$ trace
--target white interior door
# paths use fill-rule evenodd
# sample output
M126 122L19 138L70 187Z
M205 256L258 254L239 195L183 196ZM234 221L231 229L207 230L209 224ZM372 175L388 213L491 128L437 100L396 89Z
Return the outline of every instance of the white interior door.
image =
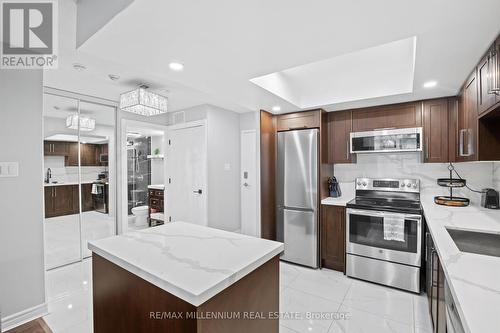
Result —
M207 225L207 193L206 178L207 174L206 151L206 130L204 125L197 125L182 128L174 127L169 131L169 143L167 152L167 174L168 174L166 198L167 214L172 221L180 221L193 223L203 225Z
M241 131L241 170L240 174L241 192L241 232L244 234L257 237L260 237L260 229L258 225L257 208L257 158L256 135L256 130Z

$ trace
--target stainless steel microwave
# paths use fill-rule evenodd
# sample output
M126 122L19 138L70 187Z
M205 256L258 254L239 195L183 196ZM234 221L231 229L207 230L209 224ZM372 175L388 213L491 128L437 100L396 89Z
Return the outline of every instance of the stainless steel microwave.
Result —
M422 130L421 126L416 128L390 129L385 129L361 132L356 132L350 133L350 149L351 153L364 153L387 152L415 152L422 151Z

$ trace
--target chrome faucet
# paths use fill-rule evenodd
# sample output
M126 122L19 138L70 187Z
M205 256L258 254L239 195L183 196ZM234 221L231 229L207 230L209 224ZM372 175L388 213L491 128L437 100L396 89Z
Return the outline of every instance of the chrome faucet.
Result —
M50 168L48 168L46 174L45 183L50 183L50 179L52 178L52 172Z

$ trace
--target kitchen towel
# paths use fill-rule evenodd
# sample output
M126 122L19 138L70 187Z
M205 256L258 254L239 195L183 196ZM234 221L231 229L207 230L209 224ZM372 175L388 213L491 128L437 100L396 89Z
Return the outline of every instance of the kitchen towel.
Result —
M396 218L384 217L383 225L384 235L384 240L393 241L405 242L405 236L404 232L405 222L404 218Z
M91 194L99 194L98 191L97 184L92 184L92 187Z

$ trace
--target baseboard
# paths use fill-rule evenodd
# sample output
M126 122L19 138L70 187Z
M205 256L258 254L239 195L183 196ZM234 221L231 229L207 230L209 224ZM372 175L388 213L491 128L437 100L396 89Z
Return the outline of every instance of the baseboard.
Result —
M41 317L48 314L48 307L46 303L41 304L36 306L19 312L1 319L0 332L4 332L14 328L23 324Z

